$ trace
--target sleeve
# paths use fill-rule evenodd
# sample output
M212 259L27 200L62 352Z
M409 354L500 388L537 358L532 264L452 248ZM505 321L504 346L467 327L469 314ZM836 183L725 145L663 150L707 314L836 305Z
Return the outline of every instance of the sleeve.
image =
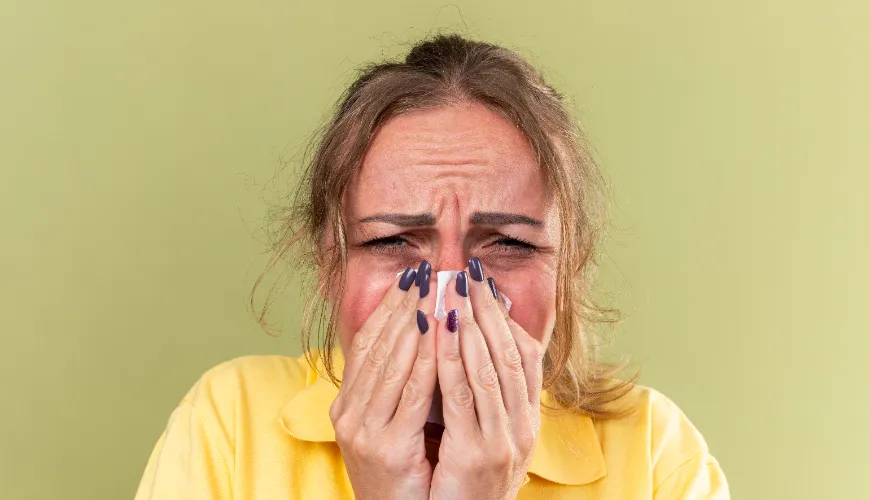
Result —
M173 412L165 430L158 440L148 462L137 493L134 500L228 500L232 498L230 474L232 462L230 447L225 439L216 439L222 434L208 427L192 402L185 400Z
M717 461L711 454L704 438L695 426L675 403L660 393L651 390L650 397L651 456L653 465L653 499L658 500L727 500L731 497L725 476Z
M699 452L675 470L655 489L654 500L730 500L729 489L724 475L717 461L707 453Z

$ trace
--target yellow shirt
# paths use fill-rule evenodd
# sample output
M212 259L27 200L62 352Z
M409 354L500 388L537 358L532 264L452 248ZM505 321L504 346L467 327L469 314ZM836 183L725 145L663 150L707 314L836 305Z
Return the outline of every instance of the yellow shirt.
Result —
M310 368L303 357L251 356L233 360L211 369L196 383L170 417L167 428L157 442L144 474L135 500L201 500L210 499L305 500L354 498L328 414L329 406L339 391L326 379ZM702 437L675 404L654 390L638 386L629 396L639 409L628 417L616 420L596 420L580 415L542 410L540 431L530 469L517 499L660 499L729 499L728 486L716 460L710 454ZM336 369L341 373L342 357L336 350ZM553 404L545 390L541 400Z

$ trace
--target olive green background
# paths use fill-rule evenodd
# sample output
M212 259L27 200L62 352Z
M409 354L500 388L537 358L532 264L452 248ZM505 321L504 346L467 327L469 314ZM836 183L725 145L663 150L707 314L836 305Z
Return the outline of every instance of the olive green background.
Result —
M644 367L642 381L671 396L701 429L728 476L735 499L868 499L868 340L869 214L870 9L866 2L847 1L423 2L154 1L148 2L0 0L0 405L0 497L7 499L131 499L149 454L173 407L202 372L223 360L250 353L298 354L299 290L289 290L276 317L288 333L275 339L260 331L245 310L246 295L264 261L260 230L266 206L288 189L270 181L284 158L289 164L361 63L403 52L427 32L454 31L517 48L573 99L612 185L614 222L601 284L628 317L617 333L615 353L628 353Z

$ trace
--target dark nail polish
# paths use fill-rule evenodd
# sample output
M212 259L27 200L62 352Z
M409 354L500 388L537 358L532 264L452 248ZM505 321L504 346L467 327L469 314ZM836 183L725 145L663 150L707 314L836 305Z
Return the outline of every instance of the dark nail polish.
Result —
M421 334L425 334L429 328L425 313L421 310L417 310L417 322L418 328Z
M431 265L425 260L423 260L417 273L415 284L419 287L420 298L425 298L429 293L431 269Z
M422 260L418 269L414 284L417 286L421 285L422 278L424 274L427 275L431 272L431 265L426 259Z
M463 271L456 276L456 290L459 295L463 297L468 297L468 289L467 274Z
M403 273L399 281L399 288L404 291L408 291L413 283L416 275L416 271L411 267L407 267Z
M458 309L453 309L448 312L447 319L447 328L449 332L454 333L458 331Z
M482 265L478 257L474 257L469 260L469 272L473 280L479 282L483 282L483 272Z
M488 276L487 281L494 297L497 302L499 298L497 289L494 278Z

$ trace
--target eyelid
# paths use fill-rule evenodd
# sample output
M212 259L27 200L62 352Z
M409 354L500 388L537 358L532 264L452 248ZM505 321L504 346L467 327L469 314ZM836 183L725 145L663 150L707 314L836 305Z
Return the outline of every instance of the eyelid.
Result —
M539 246L526 239L522 237L509 235L501 233L496 235L491 241L491 243L510 242L518 243L523 246L527 246L529 247L536 248Z
M389 235L391 236L386 236L375 238L362 242L362 245L366 246L382 244L386 244L387 241L392 243L393 239L396 242L407 243L408 241L400 235Z
M360 247L376 253L389 254L408 251L409 241L400 234L395 234L371 239L364 241L359 244Z
M540 251L541 248L525 238L500 233L491 236L483 247L492 247L492 251L501 253L530 254ZM377 252L389 253L403 251L412 246L412 242L405 233L397 233L397 234L381 236L364 241L359 244L360 247L367 248Z

